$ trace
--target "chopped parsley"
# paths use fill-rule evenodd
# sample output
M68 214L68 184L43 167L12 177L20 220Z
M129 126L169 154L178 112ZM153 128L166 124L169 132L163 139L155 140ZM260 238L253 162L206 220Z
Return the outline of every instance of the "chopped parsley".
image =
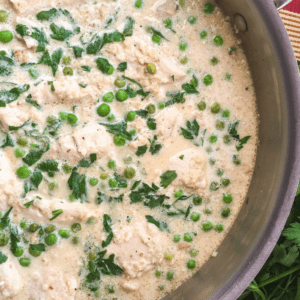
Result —
M147 145L142 145L144 146L139 146L137 151L136 154L138 157L142 156L146 153L148 148Z
M108 246L111 242L113 238L114 237L113 232L111 227L113 223L109 215L105 214L104 213L103 220L103 227L106 233L107 231L108 235L106 239L107 240L102 241L102 247L104 248Z
M150 146L149 150L153 156L155 154L162 148L162 146L160 143L156 143L157 139L157 136L156 135L154 136L152 141L150 140L151 143Z
M200 127L195 118L192 122L188 121L187 122L187 127L186 129L181 127L181 133L184 137L184 138L188 139L192 139L196 138L199 134L199 131Z
M167 224L164 222L159 221L155 219L150 215L147 215L145 216L148 222L153 224L158 227L161 231L168 230L166 231L170 232L170 230Z
M172 181L176 179L177 175L176 171L167 171L163 173L160 177L161 178L160 185L165 188L172 183Z

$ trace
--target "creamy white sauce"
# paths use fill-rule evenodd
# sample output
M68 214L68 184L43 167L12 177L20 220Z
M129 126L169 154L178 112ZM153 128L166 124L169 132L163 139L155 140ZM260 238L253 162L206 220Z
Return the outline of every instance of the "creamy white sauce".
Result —
M0 209L3 215L12 206L11 223L20 232L18 245L25 251L21 257L13 256L9 243L0 249L8 258L0 266L0 299L71 299L85 300L97 297L104 299L158 299L175 289L195 273L209 258L217 255L218 247L229 231L245 199L253 171L258 140L257 127L256 99L252 81L245 55L233 33L229 21L215 4L212 14L206 15L202 10L205 0L186 2L182 8L176 1L145 1L139 10L131 0L106 1L60 0L45 1L39 0L0 0L0 7L9 13L8 21L0 24L0 30L12 30L15 38L9 43L0 45L8 57L14 51L12 74L2 78L1 89L9 90L14 87L10 82L20 85L29 84L30 88L14 101L0 108L1 141L9 134L15 147L8 146L0 149ZM122 33L128 21L127 16L135 21L132 36L125 36L125 41L106 44L95 56L83 52L82 57L75 58L73 50L66 42L51 39L50 23L71 31L78 25L81 31L67 40L70 46L87 47L83 42L91 40L96 35L118 31ZM54 78L51 68L43 64L20 67L21 63L37 63L44 52L36 52L38 42L30 36L21 37L16 31L16 24L27 25L30 35L34 27L44 30L49 42L45 45L50 55L58 48L63 49L63 56L70 56L71 62L65 66L61 59ZM144 99L140 94L121 103L115 99L108 105L116 120L110 121L96 113L106 93L119 91L113 82L123 75L137 81L140 86L126 79L126 84L136 91L141 88L150 94ZM44 150L48 142L49 148L36 163L29 167L31 173L40 172L43 177L37 189L31 181L31 190L24 195L24 186L33 178L21 179L17 176L17 169L27 164L15 155L15 149L25 150L25 156L33 149L31 144L37 144ZM127 131L135 129L137 133L121 147L114 143L114 134L107 132L108 128L98 123L113 123L123 121L129 111L145 110L148 104L155 104L156 112L143 118L137 114L133 122L127 122ZM106 275L100 267L101 280L87 280L89 261L102 250L106 250L105 259L114 254L114 266L123 270L120 275ZM142 181L134 191L141 188L143 183L157 185L156 197L166 195L163 204L154 208L130 200L131 188L136 181ZM194 75L198 81L197 90L199 94L184 94L184 101L159 109L160 103L166 103L171 99L166 93L183 91L182 85L190 82ZM48 116L60 117L59 112L76 114L78 121L74 127L60 119L61 126L53 136L46 130ZM86 194L73 198L69 183L71 174L64 171L67 163L80 179L86 182ZM38 21L35 14L54 7L69 10L74 22L61 14L49 21ZM242 149L238 152L239 141L232 139L229 144L224 144L223 137L229 134L228 127L238 121L237 131L241 138L251 136ZM196 122L200 127L198 135L193 139L185 139L181 128L187 129L187 121ZM52 175L38 169L37 165L47 160L56 160L59 171ZM98 70L96 61L98 57L106 58L115 69L111 76ZM45 238L49 235L43 230L50 224L54 224L57 241L53 246L45 245ZM127 181L128 188L111 189L109 180L115 178L116 174ZM36 258L28 252L29 245L43 243L46 251ZM161 177L168 170L178 175L166 188L162 188ZM159 44L152 42L152 33L147 29L150 25L166 37ZM107 246L102 244L110 234L102 224L109 217L113 239ZM148 151L155 135L162 148L154 155ZM80 162L96 154L96 160L88 167L79 167ZM135 178L127 179L122 175L128 166L135 170ZM187 199L175 203L177 190L182 190ZM207 87L202 81L206 74L213 76L213 83ZM13 132L8 126L20 126L29 120L37 125L27 125ZM30 144L24 147L17 145L17 139L26 137ZM150 63L156 64L156 74L150 74L145 67ZM216 114L211 113L211 107L217 101L222 109ZM232 194L233 201L227 205L222 199L224 194ZM216 35L222 36L224 44L218 47L213 40ZM146 124L150 117L154 119L156 130L150 130ZM27 227L36 222L41 227L33 234ZM75 233L70 230L73 223L81 223L81 230ZM18 261L23 258L30 258L31 266L25 267ZM73 76L65 76L62 71L66 67L73 68ZM145 155L136 156L138 149L146 144L147 148ZM206 233L202 227L209 221L215 227ZM127 69L123 72L116 69L121 62L127 62ZM61 238L59 230L69 230L70 238ZM173 21L172 30L165 27L164 21L169 18ZM149 216L162 223L160 229L149 221ZM192 199L198 196L202 196L202 205L195 205ZM206 102L206 110L200 111L197 105L201 101ZM221 215L224 208L230 208L230 215L226 218ZM43 139L28 135L34 128ZM224 130L216 129L216 121L224 122ZM189 269L186 263L195 259L195 269ZM39 71L36 79L29 76L29 70ZM92 177L99 181L95 187L88 183ZM216 191L210 190L213 181L220 185ZM178 49L181 42L188 43L185 51ZM229 186L222 186L221 179L230 179ZM107 163L114 160L117 166L111 170ZM222 233L215 230L216 224L223 224ZM229 118L221 117L224 110L230 110ZM197 17L195 24L189 24L188 17ZM190 220L195 213L200 213L200 220ZM192 238L191 243L183 240L188 232ZM63 211L54 220L50 220L59 209ZM11 234L9 225L0 233ZM233 163L234 156L241 160L239 166ZM207 37L200 39L200 32L207 31ZM215 65L210 62L214 56L220 61ZM218 136L215 143L209 142L212 135ZM27 99L36 101L38 108L29 103ZM230 47L236 47L236 52L229 54ZM108 173L108 178L100 179L102 173ZM81 66L89 66L92 70L88 72ZM136 199L141 200L143 195L139 192ZM179 234L180 242L172 241ZM29 208L23 205L33 200ZM187 64L179 63L186 57ZM78 243L73 243L74 238L79 238ZM173 271L173 279L168 278Z

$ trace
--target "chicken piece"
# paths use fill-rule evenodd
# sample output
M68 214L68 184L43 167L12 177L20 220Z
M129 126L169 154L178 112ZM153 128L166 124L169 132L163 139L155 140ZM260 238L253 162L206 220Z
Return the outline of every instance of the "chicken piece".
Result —
M18 109L18 107L14 107L6 106L5 108L1 108L0 111L0 123L4 129L4 130L8 130L9 128L9 126L20 126L29 119L29 117L27 113L23 111Z
M177 6L175 1L173 0L159 0L155 2L155 3L151 8L151 10L155 11L158 18L160 19L164 19L169 18L175 15L176 14Z
M177 174L177 178L172 182L173 185L178 186L185 186L189 188L197 190L206 188L207 184L207 168L208 160L207 153L201 148L196 149L191 148L178 153L174 156L169 159L169 170L175 170ZM183 159L178 158L183 155Z
M39 105L47 104L51 104L52 103L57 102L58 98L57 97L51 89L51 86L46 82L42 82L36 86L32 86L30 90L30 94L32 95L32 99L36 101Z
M18 295L22 288L23 284L22 279L16 266L15 267L16 260L13 261L8 258L6 262L1 264L0 269L0 298L3 299L14 297L14 299L20 299L22 298Z
M131 281L131 279L138 278L148 271L154 268L156 265L161 263L164 258L165 239L162 232L152 224L143 219L133 221L129 224L121 224L119 228L113 228L114 236L113 242L107 248L109 254L116 254L116 260L123 269L128 280L124 283L124 289L133 291L138 288L137 282Z
M129 145L132 149L137 150L139 146L141 146L145 145L150 146L150 142L149 139L151 136L151 134L149 133L143 133L145 134L140 134L136 140L129 143Z
M182 122L182 117L179 111L176 107L169 107L164 109L156 116L157 132L157 133L162 141L163 141L171 137L174 137L177 133Z
M18 62L21 63L26 63L32 61L33 59L32 53L25 48L16 48L14 54L15 52L15 57Z
M47 223L52 216L53 218L52 212L59 209L63 209L63 213L58 216L55 220L55 222L60 223L69 223L72 221L85 222L88 218L96 216L98 211L89 208L89 204L85 204L78 202L73 202L67 201L63 199L54 198L45 194L34 192L29 192L24 203L31 200L34 200L33 204L31 205L29 209L26 209L26 216L30 219L34 220L39 223ZM40 201L38 197L42 198Z

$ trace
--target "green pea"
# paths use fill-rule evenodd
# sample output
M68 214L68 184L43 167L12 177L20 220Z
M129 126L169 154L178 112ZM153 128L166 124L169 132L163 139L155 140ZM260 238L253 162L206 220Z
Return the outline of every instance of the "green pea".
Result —
M168 260L172 260L173 258L174 257L170 254L166 253L165 255L165 259Z
M213 40L216 46L222 46L224 42L223 38L219 35L215 36Z
M204 223L203 222L202 227L203 231L207 232L211 230L213 227L212 223L208 221Z
M218 136L212 135L211 135L209 139L209 142L212 143L216 143L218 138L216 137Z
M188 19L188 22L192 25L196 23L197 19L196 17L192 16L191 15Z
M161 40L161 38L155 35L153 35L152 38L152 42L159 44Z
M47 226L44 230L45 232L49 234L55 231L56 230L56 226L51 224L52 225Z
M109 105L105 103L101 104L97 109L97 114L102 117L105 117L109 115L110 111L111 110Z
M59 112L59 116L61 120L66 120L68 116L68 113L64 112Z
M29 258L21 258L19 261L20 265L24 267L28 267L30 265L31 261Z
M110 92L106 93L103 97L103 101L109 103L113 102L114 96L113 92Z
M207 31L203 30L200 34L200 38L203 39L207 37Z
M24 147L28 145L28 140L25 138L18 138L17 140L17 144Z
M70 237L70 232L67 230L65 230L61 229L63 230L59 230L58 234L63 238L66 239Z
M14 254L15 257L19 257L22 256L24 251L23 252L23 248L19 247L16 247L16 248L13 254Z
M206 109L206 103L203 101L199 102L197 105L199 110L202 111Z
M124 79L120 79L119 78L115 79L114 83L117 87L121 88L125 86L126 84L125 80Z
M124 174L125 178L130 179L131 179L135 176L135 172L136 173L134 168L130 167L129 167L125 169Z
M100 179L103 180L107 179L109 176L107 173L103 173L100 175Z
M109 186L112 187L112 188L117 186L118 182L114 179L110 179L109 182Z
M62 168L64 172L65 173L67 174L71 173L72 169L72 167L67 164L64 164Z
M114 143L118 146L124 146L126 143L126 139L124 137L115 135L114 138Z
M79 243L80 241L81 240L77 237L73 237L72 239L72 243L75 245Z
M128 132L131 136L134 136L136 134L136 130L134 129L133 129Z
M73 223L71 227L71 231L74 233L76 233L81 230L81 224L79 223Z
M203 83L207 86L211 85L213 82L213 78L210 74L206 74L208 75L205 75L203 79Z
M224 208L221 213L222 217L227 218L230 214L230 208L228 207L226 208Z
M214 9L214 5L210 3L206 3L203 7L203 12L208 15L212 13Z
M4 10L0 10L0 22L2 23L6 21L8 17L8 13Z
M181 240L181 236L179 235L175 235L173 239L174 242L177 243Z
M168 273L167 271L166 278L168 281L172 281L174 277L174 272L169 271Z
M190 217L192 221L196 222L200 220L200 214L195 212L193 212Z
M219 59L216 57L212 57L210 60L212 65L214 65L214 66L218 64L219 63Z
M56 244L57 240L57 236L55 234L51 234L49 235L45 238L45 242L48 246L52 246Z
M156 270L155 275L158 279L161 275L161 271L160 270Z
M1 233L0 234L0 247L6 246L7 245L9 240L9 236L7 234Z
M185 0L179 0L179 5L183 8L185 5Z
M228 118L230 115L230 111L228 110L223 110L222 113L222 117L224 118Z
M191 248L189 252L192 257L195 257L199 252L197 249L193 248L192 250Z
M202 203L202 197L198 196L197 196L193 198L193 204L196 205L201 205Z
M66 65L70 64L71 60L71 57L69 56L63 56L62 61L63 64Z
M215 191L219 189L219 184L216 182L212 182L210 186L210 190L213 191Z
M73 125L77 123L78 119L76 115L69 113L67 117L67 123L71 125Z
M216 124L216 128L219 130L223 130L225 127L225 123L221 121L217 121Z
M162 103L158 103L158 109L162 109L165 108L165 104L161 102Z
M31 174L32 173L31 170L29 170L27 166L23 166L19 168L18 168L16 172L17 176L22 179L24 179L28 178Z
M111 64L108 71L106 74L109 75L113 74L114 70L114 68Z
M109 121L113 121L115 118L115 116L113 114L107 117L108 122Z
M180 61L181 64L186 64L188 61L187 57L183 57Z
M179 49L182 51L185 51L187 48L187 43L183 42L182 41L179 45Z
M116 162L112 160L113 161L109 161L108 164L108 168L113 169L116 167Z
M185 233L184 236L184 241L188 242L192 242L193 240L193 239L190 233Z
M27 226L26 221L22 220L20 223L20 227L23 229L25 229Z
M28 251L32 256L36 257L40 256L42 252L38 250L33 250L30 246L28 250Z
M98 184L99 180L96 178L90 178L89 182L91 186L96 186Z
M223 137L223 141L225 144L229 144L231 142L231 138L230 135L226 135Z
M147 67L147 71L151 74L155 74L157 70L156 71L156 66L152 63L148 63L146 69Z
M222 224L218 223L215 227L215 230L220 233L221 232L222 232L224 228Z
M123 89L119 89L116 94L116 100L120 102L123 102L127 100L128 99L128 95L126 91Z
M241 164L241 160L240 159L237 155L233 155L233 163L236 165L240 165Z
M136 115L137 114L133 111L130 111L128 112L126 117L128 121L133 121L135 119Z
M46 122L52 125L57 121L57 118L54 116L48 116L46 120Z
M73 76L73 69L70 67L65 67L63 70L63 74L66 76Z
M95 218L93 217L89 217L91 218L87 218L89 219L85 222L88 224L94 224L95 222Z
M219 103L216 102L212 104L210 108L212 113L216 114L219 113L221 108Z
M190 269L194 269L196 266L196 261L194 260L189 260L187 264L187 268Z
M69 197L70 202L71 201L75 201L76 199L74 195L72 193Z
M0 42L3 43L8 43L12 41L13 39L13 35L11 31L7 30L2 30L4 31L0 31Z
M146 106L146 110L148 110L149 114L151 114L155 113L156 109L155 105L154 104L150 104Z
M25 150L23 150L19 148L14 150L16 151L14 153L17 158L20 158L24 157L25 153L26 153Z
M136 0L134 4L135 7L139 9L140 7L141 9L143 2L142 4L142 0Z
M183 190L179 189L181 190L177 190L179 191L175 192L174 197L178 198L179 197L183 195Z
M223 198L222 198L224 203L228 203L227 204L231 203L233 199L232 198L232 194L226 193L227 194L223 194Z
M223 187L227 187L230 183L230 180L228 179L221 179L221 184Z
M224 172L224 170L220 168L219 167L216 173L218 176L222 176Z

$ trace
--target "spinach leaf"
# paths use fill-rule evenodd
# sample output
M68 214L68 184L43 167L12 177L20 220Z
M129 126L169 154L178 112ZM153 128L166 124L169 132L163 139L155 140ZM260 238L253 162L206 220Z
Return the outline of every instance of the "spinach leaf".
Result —
M33 27L33 31L30 36L38 41L38 44L36 52L41 52L45 51L45 45L49 43L45 32L44 32L43 28L40 29Z
M40 170L44 172L58 172L59 170L58 166L58 162L54 160L47 160L43 161L44 162L38 164L37 167Z
M144 146L139 146L137 151L136 154L138 157L142 156L146 153L148 148L147 145L142 145Z
M157 125L154 118L148 118L147 123L147 127L151 130L156 130Z
M128 84L125 90L130 98L133 98L137 96L137 94Z
M5 263L6 262L8 258L4 253L0 251L0 264Z
M149 26L149 31L153 33L153 35L154 35L161 38L167 40L165 41L169 41L162 33L151 26L150 28Z
M88 65L85 65L81 66L82 69L87 72L91 72L91 67L87 66Z
M165 103L165 105L166 107L172 105L176 103L182 103L184 94L184 92L171 92L173 93L168 92L167 95L167 96L171 98L170 100Z
M90 167L92 163L94 163L97 159L97 155L95 154L90 154L89 158L85 158L80 161L79 166L79 167L83 167L86 168Z
M147 118L148 112L149 114L148 110L140 109L142 110L135 111L136 115L137 115L143 118Z
M133 29L135 22L131 17L127 17L127 22L125 24L123 34L125 37L128 36L132 36L133 32Z
M96 200L97 204L101 204L102 202L106 200L107 196L99 190L98 189L97 196Z
M0 148L4 148L9 146L10 147L14 147L14 142L10 135L8 134L6 134L6 138L2 141L2 145L0 145Z
M37 162L43 155L45 153L50 149L50 147L49 143L47 144L46 144L45 148L38 148L30 150L28 154L22 159L27 165L31 166Z
M72 47L74 54L75 58L81 58L82 56L83 51L84 53L84 49L80 47L76 46L72 46Z
M103 251L98 253L98 257L95 261L95 264L98 266L100 271L105 275L116 275L114 276L120 275L123 271L119 266L114 263L114 259L115 255L113 254L110 255L108 259L105 259L104 257L107 252L107 250Z
M102 73L107 74L109 73L110 69L112 66L108 61L107 59L103 58L98 58L96 59L97 67Z
M182 89L184 89L187 94L199 94L199 93L196 89L194 85L189 83L186 83L182 85Z
M24 194L20 197L25 198L26 194L31 191L38 190L38 188L43 179L43 176L41 172L39 172L35 171L30 178L29 181L24 184Z
M30 94L29 94L26 99L25 101L30 104L32 105L39 110L43 109L42 108L36 101L32 99L32 95Z
M111 227L113 223L109 215L105 214L104 213L103 220L103 226L104 230L108 233L108 235L105 241L102 241L102 247L104 248L108 246L111 242L113 238L114 237L113 232Z
M239 123L237 120L236 122L229 125L228 130L229 133L233 138L238 140L239 141L239 145L235 147L239 152L243 147L244 143L245 145L251 137L252 136L245 136L244 138L240 138L240 136L237 131L237 126L238 128Z
M62 57L63 53L63 50L60 48L54 51L50 59L50 55L47 49L44 53L37 64L43 64L47 65L52 68L52 73L54 77L58 69L58 66Z
M177 175L176 171L167 171L165 172L160 176L161 180L160 182L161 186L165 188L169 185L170 185L172 181L176 179Z
M150 140L151 143L150 146L149 150L153 156L155 154L162 148L162 145L160 144L156 144L157 139L157 135L156 137L155 135L152 141Z
M98 123L101 125L105 126L109 128L107 131L115 135L121 136L128 140L132 140L132 137L128 131L127 133L127 122L123 120L118 123Z
M9 220L9 215L11 212L13 208L14 207L10 207L9 209L0 220L0 229L2 230L8 226L9 226L10 218Z
M164 222L159 221L155 219L150 215L147 215L145 216L148 222L153 224L158 227L161 231L164 231L166 229L169 233L170 231L170 230L167 224Z
M50 26L50 28L53 33L53 34L50 35L51 38L60 41L64 41L69 38L69 37L73 35L73 32L69 30L67 30L63 27L59 27L53 23Z
M127 62L122 62L118 65L117 70L118 70L122 72L124 72L127 68Z
M13 71L12 68L15 64L13 59L9 57L4 55L5 54L1 54L0 57L0 76L7 76L11 75Z
M45 245L42 243L38 243L40 244L30 244L30 248L31 250L45 252L46 250Z
M9 126L9 131L16 131L22 128L30 123L30 121L27 121L22 124L23 125L17 126Z
M27 91L30 87L30 85L25 84L25 85L17 87L15 87L8 91L0 91L0 107L5 107L7 103L8 104L18 99L21 94Z
M29 34L28 27L25 25L21 24L17 24L16 28L16 32L21 36L23 37L24 36L29 36Z
M59 119L58 119L52 124L47 124L47 126L44 132L44 133L48 133L52 136L55 136L63 124L61 120Z
M146 92L142 89L140 89L136 91L137 94L142 96L141 102L142 101L150 94L150 92Z
M107 201L111 202L114 201L119 202L123 202L123 200L124 194L120 194L120 195L116 197L111 197L113 196L109 197L109 200Z
M88 45L86 49L86 53L89 54L97 54L104 45L103 40L103 38L102 38L97 35L91 40L91 41ZM95 38L95 41L92 40Z
M24 203L24 205L27 209L28 208L33 204L34 200L32 200L26 203Z
M10 249L13 254L15 254L17 247L18 242L20 242L20 237L17 227L12 225L11 223L10 228Z
M112 33L108 33L110 34L105 33L103 37L103 43L106 44L116 42L121 42L125 40L124 35L119 32L117 30Z
M84 201L87 196L87 190L86 179L86 175L80 175L77 171L77 167L73 168L70 178L68 180L68 185L69 187L72 191L72 195L77 199L81 198Z
M37 19L37 20L44 21L48 21L53 18L57 16L58 14L58 10L55 8L53 8L47 11L42 11L40 12L36 15Z
M63 213L63 210L61 209L56 210L52 211L52 213L53 217L49 220L52 221L53 220Z
M185 137L183 138L189 139L193 139L198 136L200 127L195 118L192 122L188 121L187 122L187 129L181 127L181 134Z
M126 180L122 179L117 173L114 173L114 178L117 182L117 188L127 188L128 184Z

